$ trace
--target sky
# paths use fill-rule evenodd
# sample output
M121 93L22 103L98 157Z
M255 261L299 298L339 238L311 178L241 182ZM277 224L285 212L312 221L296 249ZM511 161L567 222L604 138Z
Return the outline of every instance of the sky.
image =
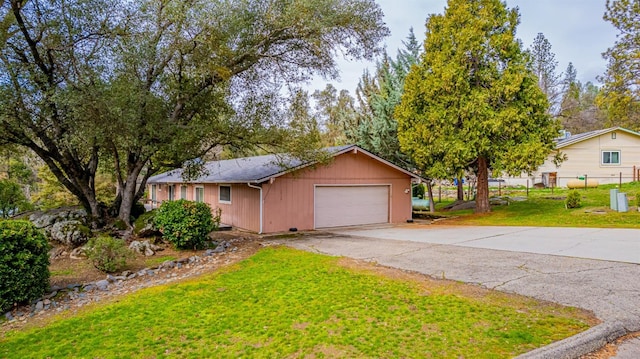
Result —
M599 84L596 77L604 73L606 69L606 63L601 54L615 43L617 30L602 18L605 11L605 0L506 0L508 8L518 7L521 19L516 35L522 42L525 48L529 47L538 33L542 32L552 46L552 51L556 56L558 73L564 72L570 61L576 67L578 80L584 83L588 81ZM390 30L391 34L385 41L388 54L394 57L409 33L412 26L417 39L422 43L424 39L424 26L427 16L434 13L443 14L447 0L377 0L385 15L384 20ZM365 68L374 69L376 64L363 61L348 61L340 58L340 81L315 78L311 84L311 89L321 89L331 82L338 90L347 89L352 95Z

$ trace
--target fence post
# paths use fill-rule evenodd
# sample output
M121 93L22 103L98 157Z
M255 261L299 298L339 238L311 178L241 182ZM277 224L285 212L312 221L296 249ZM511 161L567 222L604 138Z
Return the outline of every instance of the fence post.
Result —
M440 183L439 187L438 198L438 203L441 203L441 196L442 190L442 186Z
M619 187L621 190L622 184L622 172L620 172L619 175Z
M584 176L584 179L585 183L584 190L587 190L587 177L588 177L586 173Z
M529 179L527 179L526 192L527 198L529 195Z
M501 183L502 182L498 181L499 185L498 194L500 196L502 196L501 191Z

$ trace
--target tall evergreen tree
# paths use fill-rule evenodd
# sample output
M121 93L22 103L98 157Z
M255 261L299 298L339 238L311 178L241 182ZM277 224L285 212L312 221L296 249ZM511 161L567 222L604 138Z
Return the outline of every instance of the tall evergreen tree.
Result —
M551 45L547 38L542 33L538 33L529 51L532 57L532 68L534 73L538 79L538 84L550 103L549 110L550 115L557 115L561 99L560 84L560 76L556 71L558 62L555 58L555 54L551 50Z
M357 118L357 130L351 133L351 137L356 140L358 145L386 159L396 163L408 169L415 169L409 157L400 148L397 136L397 121L394 114L396 106L400 103L406 77L411 68L419 59L421 47L411 28L407 40L403 42L404 48L399 49L395 59L391 59L387 54L376 65L376 70L373 76L366 71L361 78L356 92L359 103L359 112Z
M618 41L602 55L609 61L606 72L600 80L604 85L597 99L598 105L606 112L609 125L619 125L635 130L640 130L640 2L636 0L607 0L604 19L610 22L619 30Z
M596 101L600 91L598 87L590 82L583 85L577 78L577 71L571 62L569 64L564 78L562 81L562 99L558 116L562 126L566 130L572 133L581 133L601 129L606 124L606 114L601 110Z
M505 4L498 0L449 0L444 15L432 15L428 18L424 52L418 65L413 67L406 79L402 101L396 110L400 145L421 168L426 168L432 178L447 178L464 169L471 168L477 177L476 213L489 212L488 172L490 167L495 173L504 172L515 175L523 171L531 172L541 164L553 150L559 127L547 112L549 104L531 69L531 63L514 34L520 18L517 9L507 9Z

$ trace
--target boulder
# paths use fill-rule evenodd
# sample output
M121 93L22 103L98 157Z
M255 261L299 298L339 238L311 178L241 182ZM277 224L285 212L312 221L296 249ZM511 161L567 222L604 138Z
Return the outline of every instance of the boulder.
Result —
M57 242L69 247L75 248L83 245L87 242L91 235L91 231L87 225L87 213L83 208L67 207L46 211L39 211L31 213L28 218L35 226L43 231L50 241Z
M65 220L56 222L49 228L48 233L49 238L53 241L58 242L67 246L74 248L81 246L87 243L91 233L90 229L82 222L78 220Z
M147 237L156 236L161 234L157 227L155 226L154 221L156 211L149 211L137 218L133 225L134 229L133 233L138 237L142 238Z
M142 254L146 256L150 256L154 255L156 251L159 251L163 249L163 248L156 245L152 244L147 240L143 241L132 241L129 246L130 249L140 254Z

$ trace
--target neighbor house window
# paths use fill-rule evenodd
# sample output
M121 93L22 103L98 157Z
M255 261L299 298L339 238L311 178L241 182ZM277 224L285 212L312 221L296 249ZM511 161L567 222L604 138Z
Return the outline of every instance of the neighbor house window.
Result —
M219 187L219 202L222 203L226 203L230 204L231 202L231 186L227 186L221 185Z
M169 185L168 188L168 200L171 201L175 200L175 186L173 185Z
M180 198L186 200L187 196L187 186L181 185L180 188Z
M611 135L611 139L616 139L616 132L612 132Z
M200 186L199 187L195 187L195 201L198 202L204 202L204 187Z
M620 151L603 151L602 154L602 164L609 165L619 165L620 163Z

